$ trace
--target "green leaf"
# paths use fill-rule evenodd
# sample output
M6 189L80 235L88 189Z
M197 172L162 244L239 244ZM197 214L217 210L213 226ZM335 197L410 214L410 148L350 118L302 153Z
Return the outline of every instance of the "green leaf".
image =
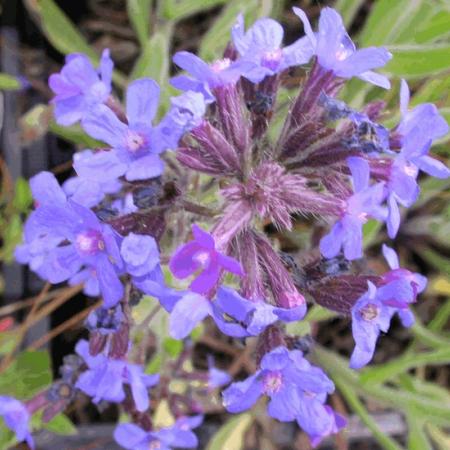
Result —
M0 90L15 90L20 89L22 85L20 81L16 78L8 74L4 73L0 73Z
M408 450L422 450L431 449L432 447L431 443L428 438L424 430L424 422L415 416L413 412L407 415L408 431L409 429L408 438Z
M425 46L415 45L400 45L396 46L388 46L388 50L393 53L393 58L383 70L390 74L406 78L414 78L432 75L434 76L443 71L447 70L450 65L450 45L429 45Z
M416 393L408 392L399 389L389 388L382 385L365 385L359 381L358 373L353 371L348 368L348 362L341 357L332 352L327 350L316 345L314 355L319 363L330 376L334 379L341 379L347 384L349 388L353 388L355 392L389 406L407 413L413 410L421 417L434 424L446 426L450 425L450 406L441 402Z
M450 21L450 11L443 10L438 12L434 15L424 24L416 30L414 32L414 41L418 43L423 43L432 41L437 39L441 39L445 37L450 33L450 29L449 25Z
M443 256L438 253L430 248L423 248L420 253L421 257L422 257L436 269L450 277L450 259Z
M127 10L130 21L136 33L141 46L144 47L148 39L149 35L149 28L150 16L152 0L127 0Z
M64 54L79 52L86 53L93 61L98 62L98 56L66 15L53 0L37 0L37 11L40 15L44 32L48 39L57 50Z
M169 50L169 46L171 41L172 31L172 26L168 26L156 32L144 45L143 50L134 67L130 78L134 80L135 79L145 77L149 77L154 79L160 84L165 84L168 77L169 61L170 61Z
M35 5L35 10L40 17L43 30L47 38L54 47L63 54L75 53L79 52L87 55L91 59L94 64L98 64L99 58L95 51L89 45L85 39L66 15L53 0L36 0ZM126 78L116 70L113 75L114 81L123 88L126 84Z
M233 417L222 426L209 442L206 450L223 450L227 449L238 450L242 450L244 443L244 436L252 421L252 417L250 413L246 413Z
M161 4L162 9L161 13L163 17L169 20L179 20L187 17L194 14L205 11L216 6L226 3L226 0L164 0Z
M56 434L65 436L74 435L78 433L77 429L70 419L65 415L61 413L56 416L46 423L43 423L42 426L43 428Z
M382 445L385 450L402 450L402 448L392 439L382 431L372 417L368 412L352 388L343 380L338 377L334 379L334 380L338 389L343 396L350 407L361 419L361 420L372 433L375 439Z
M45 351L27 351L18 355L16 359L2 374L0 378L0 392L4 395L10 395L19 398L28 398L48 386L51 382L52 378L49 353Z
M448 299L439 309L436 313L433 319L429 322L428 327L431 331L437 332L444 328L447 324L450 317L450 300Z
M20 216L21 215L17 213L8 218L6 228L3 232L3 246L1 250L1 256L6 262L10 262L13 258L13 253L16 246L21 241L22 237L22 221Z
M391 43L395 43L405 30L409 30L413 34L415 29L410 27L414 21L423 16L424 0L397 0L393 2L392 0L379 0L373 4L373 7L358 41L361 47L366 47L372 45L376 46Z
M382 383L402 373L414 368L422 366L439 365L444 365L450 363L450 346L431 352L415 352L401 356L392 361L379 366L367 368L362 371L360 377L360 381L364 384L370 385Z
M13 205L19 212L26 213L32 204L33 200L30 188L28 182L24 178L20 177L16 180L15 187L15 194L13 202Z
M59 137L67 141L81 146L85 148L100 148L105 146L103 143L92 138L84 132L80 125L75 125L67 127L58 125L55 121L51 120L48 125L49 131L53 133Z

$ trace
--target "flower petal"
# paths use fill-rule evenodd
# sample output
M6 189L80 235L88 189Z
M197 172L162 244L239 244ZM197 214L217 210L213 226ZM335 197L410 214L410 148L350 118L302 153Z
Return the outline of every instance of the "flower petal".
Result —
M156 81L149 78L145 78L136 80L129 84L126 94L126 114L130 125L132 126L141 125L147 127L151 123L157 112L160 94L160 88Z

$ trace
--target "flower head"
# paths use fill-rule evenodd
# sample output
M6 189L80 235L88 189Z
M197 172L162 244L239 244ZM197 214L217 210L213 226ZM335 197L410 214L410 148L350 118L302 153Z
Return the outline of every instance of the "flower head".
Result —
M305 64L312 58L313 50L310 42L307 37L298 40L290 46L284 48L280 47L283 39L283 29L277 21L269 18L262 18L257 21L245 32L243 15L241 13L232 29L232 40L235 47L243 61L253 62L254 66L251 70L244 71L243 76L254 83L262 81L265 77L279 73L289 67L298 65Z
M0 416L2 416L6 426L14 432L18 442L26 441L28 445L31 449L34 449L34 442L30 432L30 421L31 417L25 405L17 399L6 396L0 396Z
M354 190L354 194L347 200L347 208L338 221L334 225L330 233L323 237L320 243L320 249L322 254L327 258L331 258L337 256L342 246L345 257L350 260L356 259L362 257L362 225L371 217L384 220L386 216L385 210L380 206L385 196L383 183L378 183L369 187L369 179L370 171L369 164L364 159L356 157L351 157L347 160L351 172Z
M118 179L122 174L124 169L120 163L109 158L107 152L101 152L95 153L88 149L74 154L73 159L73 166L78 176L70 178L63 184L63 188L66 195L79 204L91 208L102 202L106 195L116 193L121 190L122 184Z
M438 178L444 179L450 177L450 170L441 162L429 156L428 152L432 143L431 138L427 140L423 130L420 126L416 126L404 136L401 150L395 157L391 165L386 186L387 193L388 215L387 221L388 233L391 238L395 237L398 231L400 223L400 213L398 203L408 208L417 200L420 190L416 180L420 170Z
M191 76L179 75L171 79L171 84L178 89L185 91L191 91L201 93L208 104L215 101L213 90L220 87L236 83L246 70L253 68L254 64L243 61L232 61L227 58L222 59L209 64L190 52L182 51L176 53L173 58L174 63L182 69L187 71Z
M327 394L334 392L334 386L332 382L321 369L313 366L304 358L302 352L298 350L289 351L284 347L277 347L262 358L259 370L253 375L241 382L234 383L223 392L223 403L228 412L237 413L250 409L262 395L267 395L270 399L268 406L268 414L275 419L285 422L296 420L309 436L315 446L324 437L335 432L344 425L345 421L331 410L325 403Z
M163 170L163 164L158 155L161 151L158 145L158 135L150 123L156 115L160 93L160 88L154 80L144 78L132 82L127 88L126 109L127 124L120 121L113 111L104 105L98 105L82 119L82 126L89 135L110 145L112 149L103 157L107 160L102 167L108 177L114 178L110 172L114 169L115 175L124 175L128 181L142 180L159 176ZM83 166L79 162L78 167Z
M109 55L109 50L105 48L100 61L100 65L98 71L94 68L88 57L82 54L71 54L66 57L66 63L60 73L51 75L49 79L49 86L56 95L52 101L55 105L54 113L58 124L65 126L71 125L79 121L96 105L105 103L111 92L111 84L113 67L113 63Z
M421 104L410 110L408 109L409 105L410 95L409 88L406 81L402 79L400 90L400 110L402 117L400 123L395 131L404 138L417 127L420 128L420 134L424 141L433 140L442 137L448 133L449 127L446 121L441 115L435 105L429 103Z
M355 343L355 347L350 360L350 367L356 369L360 368L367 364L372 358L374 353L376 344L380 331L387 332L389 328L391 316L389 313L389 308L377 297L377 288L370 282L368 282L369 288L367 292L356 302L352 309L352 332Z
M241 266L235 259L225 255L217 250L214 239L211 234L206 232L194 224L192 230L194 240L180 247L171 258L169 265L170 269L176 278L182 279L186 278L199 271L200 273L190 285L190 289L194 292L201 294L207 294L215 286L219 279L221 271L225 270L242 277L243 273Z
M123 287L118 276L122 263L117 242L118 237L112 228L105 224L101 223L92 211L68 199L65 204L44 204L36 209L29 217L30 227L25 233L25 239L32 248L35 244L39 249L38 255L40 262L36 270L41 277L53 283L58 283L69 279L75 283L74 277L83 269L90 269L78 277L78 281L89 281L89 286L86 293L97 292L97 285L92 277L97 279L99 290L104 298L105 306L110 307L115 305L123 296ZM36 254L32 262L36 263Z
M150 432L146 431L134 424L128 423L118 425L114 432L114 438L119 445L126 449L135 450L170 450L175 447L190 448L195 448L199 445L197 438L191 430L201 424L203 420L203 416L194 416L190 417L183 417L177 420L173 426Z
M286 322L290 322L300 320L306 314L306 302L292 308L282 308L271 305L262 300L256 301L251 301L244 298L231 288L227 288L222 286L218 290L216 298L213 302L213 316L216 323L219 328L224 334L235 337L239 337L256 336L263 332L265 328L279 320ZM233 321L225 319L225 317L233 319Z
M389 89L390 85L388 79L384 76L372 71L371 69L382 67L393 57L386 49L373 47L357 50L345 28L341 17L337 11L328 7L322 9L319 21L318 32L314 34L306 14L300 8L294 7L294 12L300 19L303 23L306 33L320 66L328 71L332 71L336 77L351 78L355 76L363 80L384 88Z
M159 381L159 375L148 375L143 372L143 368L138 365L130 363L124 360L109 358L103 354L92 356L89 352L89 345L87 341L82 340L77 343L76 350L77 354L83 358L88 367L79 377L75 386L86 394L93 398L93 402L97 403L103 400L110 402L119 403L125 399L124 384L129 385L137 410L142 412L147 410L149 406L148 392L148 388L156 385Z

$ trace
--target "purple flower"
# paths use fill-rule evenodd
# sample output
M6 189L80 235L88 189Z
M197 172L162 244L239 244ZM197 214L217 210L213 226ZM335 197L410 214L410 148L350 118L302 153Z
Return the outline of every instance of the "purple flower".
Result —
M254 68L250 70L245 71L242 75L254 83L262 81L265 77L277 74L289 67L298 65L305 64L310 60L313 54L313 49L309 40L306 36L289 46L281 49L284 32L282 26L275 20L268 18L263 18L256 21L245 33L244 18L241 13L232 29L232 37L233 43L236 49L241 56L243 61L247 61L254 64Z
M286 322L301 320L304 316L306 312L306 303L302 302L300 305L290 309L277 307L269 304L262 300L258 301L251 301L244 298L232 289L223 286L218 289L216 298L212 305L214 319L219 329L225 334L229 336L238 337L257 336L268 326L279 320ZM224 317L233 319L235 321L230 321Z
M354 44L346 31L340 15L334 9L327 7L322 10L319 21L318 32L314 34L306 14L300 8L294 7L294 12L300 19L303 23L306 35L309 39L320 66L328 71L332 71L336 76L344 78L351 78L355 76L374 85L389 89L391 84L388 79L384 76L372 71L371 69L382 67L390 60L392 56L386 49L373 47L357 50Z
M52 249L58 245L60 241L60 237L39 232L39 225L36 221L35 215L31 214L27 220L24 227L24 243L16 247L15 252L15 257L18 262L22 264L29 264L31 269L44 278L43 265L48 254ZM59 185L54 175L49 172L44 171L36 175L29 180L32 196L37 207L44 205L64 205L67 201L66 195Z
M184 292L179 294L179 296L174 305L171 311L169 323L169 331L171 336L176 339L183 339L189 335L196 325L209 315L212 315L212 310L211 301L205 297L194 292Z
M153 236L130 233L122 241L120 250L125 266L125 270L133 277L141 277L146 275L154 270L159 265L160 261L158 246Z
M219 279L221 271L225 270L239 276L243 276L243 271L238 261L231 257L225 255L216 250L215 241L211 234L206 232L194 224L192 230L194 240L180 247L175 253L170 260L169 267L176 278L183 279L188 277L199 271L201 272L190 285L191 290L200 294L207 294L215 286Z
M0 396L0 414L3 418L5 425L15 433L18 442L26 441L31 450L35 448L33 439L31 435L30 428L31 428L30 423L31 416L24 404L18 400L14 398L6 396Z
M102 293L106 307L114 306L123 297L123 287L117 272L121 270L122 262L117 242L118 236L110 226L101 223L92 211L69 200L64 204L44 204L36 209L30 216L30 229L25 234L26 241L32 244L39 243L41 251L41 261L36 272L43 278L52 283L57 283L70 279L74 282L73 277L78 274L81 269L90 269L81 276L87 280L93 276L97 278L100 292ZM95 284L90 282L89 291L95 290ZM53 244L46 247L46 243Z
M192 77L181 75L172 78L170 82L175 87L183 91L191 91L201 93L207 103L215 102L215 98L212 92L215 88L236 83L243 74L248 70L253 70L254 64L242 60L234 62L227 58L218 60L211 64L208 64L194 54L184 51L176 53L173 58L174 63L181 68L189 73Z
M366 365L372 359L375 349L376 344L380 331L387 332L389 328L391 316L388 306L383 303L378 296L377 288L370 282L368 282L368 290L355 304L352 309L352 332L355 343L355 347L350 360L350 367L354 369L358 369Z
M426 127L427 119L422 117L423 122L426 126L416 125L415 127L410 129L403 139L402 149L400 153L407 161L426 173L437 178L445 179L450 176L450 170L441 162L431 157L427 154L434 138L438 135L432 132L435 128L430 122L428 128ZM440 115L439 119L443 119Z
M122 242L120 251L125 265L126 272L130 274L134 285L148 295L156 297L164 308L170 313L169 330L172 337L176 339L183 339L188 336L195 326L207 316L211 314L211 305L208 299L196 293L187 291L177 291L168 287L165 282L160 264L159 253L156 242L152 236L130 233Z
M388 209L387 227L389 237L394 238L398 231L400 223L400 214L398 203L406 207L410 206L417 200L420 190L416 180L420 169L433 176L444 179L450 177L450 170L441 162L427 155L432 142L431 138L427 140L423 130L420 126L416 126L404 137L401 151L396 156L391 166L386 187L388 195L387 199Z
M383 275L382 279L386 287L379 288L386 304L394 306L391 308L392 315L397 312L404 327L410 327L415 321L414 316L408 308L409 304L415 302L418 294L422 293L425 289L427 285L427 278L419 273L414 273L406 269L400 268L398 257L395 251L391 248L383 244L382 249L383 254L391 270ZM383 294L383 289L387 291Z
M172 97L170 110L157 126L158 137L159 145L163 148L176 149L180 138L187 132L198 126L201 122L206 110L205 100L202 94L196 92L188 91L177 97Z
M115 176L125 175L127 181L132 181L153 178L160 175L163 171L163 163L159 157L160 150L158 142L158 134L150 123L156 114L160 93L160 89L156 82L150 79L141 79L133 82L127 87L126 114L128 124L121 122L111 109L103 105L98 105L82 119L82 126L89 135L106 143L111 146L111 150L102 156L107 160L98 168L104 171L104 175L111 179ZM77 166L77 172L81 169L82 165L81 161Z
M148 388L156 385L159 381L159 375L148 375L144 373L141 366L123 360L107 358L104 354L99 354L93 357L89 352L89 345L87 341L81 339L76 346L76 351L84 360L89 368L79 376L76 387L81 390L86 394L93 398L93 402L97 403L103 400L110 402L118 403L122 402L125 398L124 384L129 385L137 410L143 412L149 408Z
M66 63L60 73L51 75L49 79L49 86L56 95L52 101L55 105L54 113L58 124L65 126L72 125L80 120L96 105L104 103L108 98L111 92L111 84L113 67L113 63L109 55L109 50L105 49L102 55L98 71L94 69L93 65L85 55L79 54L74 54L66 56Z
M333 412L329 406L324 404L326 400L327 394L334 392L334 386L332 382L321 369L313 366L304 358L302 352L298 350L289 351L284 347L277 347L262 358L259 371L242 382L235 382L222 393L224 406L230 413L239 413L252 407L262 395L267 395L270 399L268 406L268 414L272 417L283 422L296 420L299 424L310 437L313 445L317 445L323 437L335 432L345 424L345 420Z
M408 110L410 95L409 89L406 81L402 79L400 91L400 110L402 118L396 130L397 133L405 137L417 127L421 130L420 134L424 141L433 140L442 137L448 133L449 127L445 119L440 114L436 106L430 103L421 104L411 110Z
M351 157L347 159L352 176L353 186L355 192L347 201L347 206L344 213L331 229L330 233L323 237L320 243L320 249L322 254L327 258L332 258L338 255L341 248L343 248L346 259L351 260L362 257L362 227L369 217L373 217L379 220L384 220L386 217L386 211L380 206L385 196L383 183L378 183L369 187L369 180L370 170L368 162L361 158L355 157Z
M146 450L150 449L169 450L174 447L191 448L196 448L198 444L197 436L190 430L197 427L203 422L203 416L193 416L191 417L183 417L177 420L173 426L161 429L157 431L146 431L134 424L128 423L118 425L114 432L114 438L119 445L126 449L135 450Z
M106 152L95 153L90 150L85 150L74 154L73 161L74 168L79 176L68 179L63 185L64 192L73 200L77 203L87 207L91 208L97 205L104 199L107 194L113 194L118 192L121 188L122 184L118 179L124 170L121 164L116 164L112 167L108 165L112 162Z

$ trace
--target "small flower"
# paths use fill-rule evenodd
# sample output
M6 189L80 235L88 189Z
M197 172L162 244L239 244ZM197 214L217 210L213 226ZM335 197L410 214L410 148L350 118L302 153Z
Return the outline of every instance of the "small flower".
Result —
M279 320L286 322L298 321L304 317L306 310L306 303L304 302L298 306L291 308L282 308L271 305L262 300L256 301L251 301L244 298L231 288L227 288L222 286L218 290L216 298L213 302L213 316L216 323L219 328L224 334L235 337L239 337L256 336L263 332L265 328ZM225 316L234 319L234 321L225 320Z
M400 110L402 118L395 132L405 137L417 127L421 130L420 134L424 141L433 140L442 137L448 133L449 127L446 121L441 115L435 105L428 103L419 105L411 110L408 110L410 95L409 88L405 80L401 80L400 97Z
M30 422L31 416L24 404L14 398L6 396L0 396L0 416L2 416L6 426L14 432L18 442L26 441L31 450L35 448L33 439L30 431L31 427Z
M376 344L380 331L387 332L389 328L391 316L389 309L378 297L377 289L373 283L368 282L368 290L355 304L352 309L352 332L355 343L355 347L351 356L350 363L350 367L354 369L358 369L366 365L372 359L375 349Z
M180 247L171 258L169 265L170 269L176 278L183 279L188 277L199 271L201 272L190 285L190 289L194 292L201 294L207 294L215 286L219 279L221 271L225 270L239 276L243 276L243 271L238 261L231 257L225 255L216 250L216 245L213 236L194 224L192 230L194 240Z
M174 305L171 311L169 323L169 331L171 336L175 339L184 339L189 335L198 323L199 323L209 315L212 315L212 310L211 301L203 296L193 292L184 292L179 294L179 296Z
M194 416L192 417L183 417L177 420L173 426L161 429L157 431L146 431L134 424L128 423L118 425L114 432L114 438L119 445L126 449L135 450L170 450L175 447L190 448L196 448L198 445L198 439L191 430L199 426L203 420L203 416Z
M59 74L54 74L49 77L49 86L56 95L52 101L55 105L55 114L56 120L60 125L67 126L72 125L82 119L95 105L102 104L106 102L111 92L111 84L113 67L113 63L109 55L109 50L105 49L101 57L99 69L96 71L87 56L80 54L71 54L66 57L66 63Z
M170 110L157 126L159 144L164 148L176 149L180 138L187 132L198 126L201 122L206 110L206 106L204 98L202 94L196 92L188 91L177 97L172 97Z
M333 412L329 406L324 404L327 394L334 392L334 386L332 382L321 369L313 366L304 358L302 352L298 350L289 351L284 347L277 347L262 358L259 371L242 382L236 382L222 392L225 409L232 413L239 413L252 407L262 395L267 395L270 399L267 410L270 416L283 422L296 421L311 438L313 445L317 445L323 437L336 432L345 424L344 419Z
M237 82L246 69L252 69L255 64L242 61L238 61L234 62L227 58L222 59L209 64L190 52L182 51L176 53L173 58L175 64L188 72L192 77L184 75L179 75L171 79L171 84L178 89L185 91L191 91L201 93L208 104L216 101L212 91L216 88Z
M94 403L98 403L103 400L110 402L118 403L122 402L125 398L124 384L129 384L133 398L137 410L143 412L149 408L148 388L156 385L159 381L159 375L146 375L141 366L123 360L107 358L104 354L99 354L93 357L89 352L89 345L87 341L81 339L76 346L76 351L84 360L89 368L79 376L76 387L92 398Z
M318 32L314 34L306 14L300 8L294 7L293 10L303 23L306 33L320 66L328 71L332 71L335 76L343 78L351 78L355 76L363 80L386 89L390 88L389 80L384 76L372 71L371 69L382 67L393 57L386 49L373 47L357 50L351 39L347 33L343 24L341 16L334 9L327 7L321 10L319 22Z
M232 40L236 49L241 56L243 61L248 61L254 63L254 68L243 73L244 77L255 83L262 81L265 77L277 74L289 67L308 63L312 56L313 50L310 42L307 37L298 40L288 47L281 48L284 33L281 25L273 19L267 18L263 18L256 21L245 33L244 22L244 18L241 13L232 29Z
M401 151L397 154L392 163L388 177L388 181L386 185L388 196L387 200L388 208L388 213L387 224L389 237L394 238L398 231L400 223L400 214L398 203L406 207L410 206L417 200L420 190L416 180L420 170L438 178L444 179L450 177L450 170L441 162L431 157L427 154L431 145L431 139L425 140L424 132L420 126L417 126L404 137Z
M415 302L418 294L422 293L426 289L427 283L427 278L419 273L414 273L406 269L400 267L398 257L395 251L391 248L383 244L382 249L383 254L391 270L383 275L382 279L386 287L379 288L379 292L384 290L388 291L381 294L385 297L385 303L393 305L392 314L397 312L404 327L410 327L415 321L414 316L408 308L409 304Z
M75 153L73 157L73 166L78 175L67 180L63 185L64 192L73 200L77 203L90 208L96 206L103 201L106 195L116 193L121 190L122 184L118 179L123 173L123 165L117 164L108 157L107 152L101 152L95 153L88 149L83 151ZM113 163L114 167L109 166Z
M369 187L369 176L370 172L369 165L366 160L356 157L351 157L347 159L352 176L354 190L354 194L347 200L347 206L339 221L334 224L330 233L323 237L320 243L320 249L322 254L327 258L332 258L338 255L339 251L343 247L345 257L349 260L360 258L362 255L362 225L367 221L369 217L373 217L379 220L384 220L386 216L386 212L380 205L384 199L384 186L382 182Z
M129 124L122 123L110 108L103 105L98 105L82 119L82 126L89 135L110 145L112 149L103 156L105 160L103 166L97 168L105 172L104 176L113 177L112 170L115 175L124 175L128 181L132 181L153 178L160 175L163 171L163 163L159 157L162 150L158 142L158 134L150 123L156 114L160 93L160 88L154 80L144 78L132 82L127 88L126 116ZM79 161L78 168L82 167L83 163Z
M64 205L45 204L37 208L30 216L31 231L25 233L25 240L32 243L29 245L39 244L41 261L36 271L41 277L52 283L57 283L70 279L72 283L83 280L88 282L86 293L97 292L96 284L92 277L97 278L99 289L103 297L106 308L113 306L123 297L123 287L117 273L121 268L122 262L117 242L118 236L110 226L101 223L92 211L69 200ZM80 275L80 270L89 269Z

